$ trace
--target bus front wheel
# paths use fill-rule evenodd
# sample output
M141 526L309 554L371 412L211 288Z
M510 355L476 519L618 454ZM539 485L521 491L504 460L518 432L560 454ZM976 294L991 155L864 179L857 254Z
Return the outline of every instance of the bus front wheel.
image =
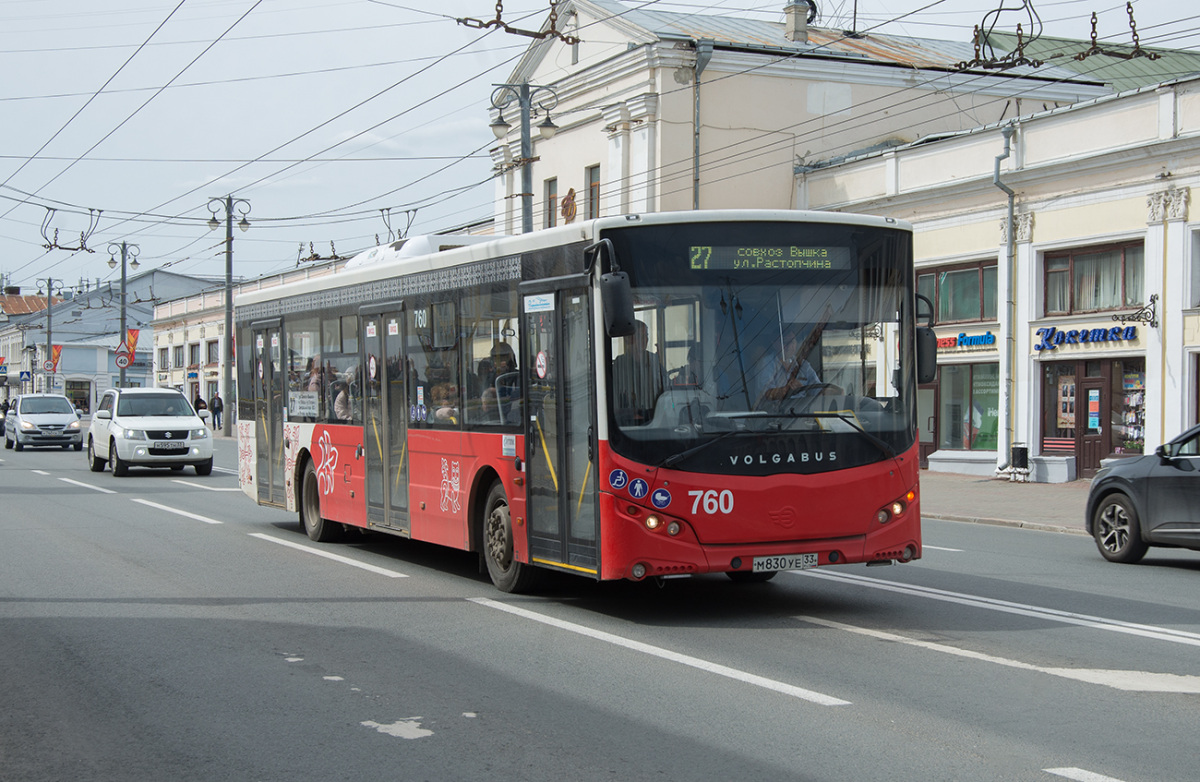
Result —
M535 575L531 566L515 561L514 556L514 542L509 505L502 484L495 482L488 493L483 512L482 539L485 560L490 577L496 587L504 592L517 593L528 589Z
M336 541L341 537L342 525L322 518L320 504L321 492L316 472L311 461L307 461L302 479L299 516L301 526L311 540L323 543Z

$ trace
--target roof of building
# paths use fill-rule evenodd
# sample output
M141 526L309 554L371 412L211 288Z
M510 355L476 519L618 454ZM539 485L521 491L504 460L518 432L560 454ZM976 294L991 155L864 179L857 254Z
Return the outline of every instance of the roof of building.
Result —
M712 39L717 46L754 48L814 56L858 59L872 64L946 70L964 70L976 72L982 69L959 68L975 59L974 43L909 37L871 32L856 32L809 26L807 43L787 40L783 22L762 21L735 16L720 16L680 13L635 7L616 0L577 0L581 5L590 4L628 23L642 28L663 40L680 39L691 40ZM1018 66L1002 71L1004 75L1055 80L1090 81L1085 74L1074 70L1060 70L1054 66L1039 67Z
M1023 51L1027 58L1072 71L1094 81L1110 84L1115 92L1123 92L1188 77L1200 72L1200 51L1137 47L1141 54L1136 56L1133 44L1121 44L1104 41L1094 42L1075 39L1041 36L1024 44ZM987 38L995 46L1011 52L1017 46L1017 35L997 31ZM1076 57L1086 53L1083 60ZM1151 59L1148 54L1156 55L1156 59Z
M0 311L7 315L24 315L46 310L46 296L10 294L0 294ZM56 304L62 301L62 297L55 297Z

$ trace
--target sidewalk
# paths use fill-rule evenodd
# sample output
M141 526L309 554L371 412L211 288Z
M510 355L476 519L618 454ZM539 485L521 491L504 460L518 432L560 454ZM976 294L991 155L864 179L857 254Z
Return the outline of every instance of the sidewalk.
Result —
M998 479L922 470L920 474L922 518L995 524L1078 534L1084 534L1084 517L1090 481L1084 480L1058 484L1038 483L1019 483Z

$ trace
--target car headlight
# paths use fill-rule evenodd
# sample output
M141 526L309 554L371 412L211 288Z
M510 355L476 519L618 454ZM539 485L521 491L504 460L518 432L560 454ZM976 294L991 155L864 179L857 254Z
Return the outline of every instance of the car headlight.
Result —
M145 432L141 430L123 429L121 435L122 439L133 440L147 440Z
M208 430L204 427L199 428L191 430L191 439L204 439L208 437Z
M80 429L81 425L80 421L77 420L70 423L67 427L67 429L76 430Z
M20 424L22 430L28 431L35 430L37 427L32 423L28 421L21 421Z

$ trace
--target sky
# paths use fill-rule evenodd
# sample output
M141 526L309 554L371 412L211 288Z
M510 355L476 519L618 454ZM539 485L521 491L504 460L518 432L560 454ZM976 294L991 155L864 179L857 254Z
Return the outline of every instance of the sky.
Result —
M460 24L459 17L487 21L497 17L494 0L63 0L0 0L0 189L0 276L26 293L120 279L108 264L124 242L143 272L154 267L223 280L225 196L238 198L235 220L248 219L248 231L234 230L234 275L247 278L293 269L311 257L347 256L402 235L443 231L490 218L494 193L488 108L493 85L506 81L531 39ZM1019 0L817 0L821 15L815 26L867 30L906 36L966 41L988 11L1004 7L997 30L1027 17ZM1088 39L1095 10L1100 38L1128 44L1131 35L1125 4L1116 0L1034 1L1046 35ZM1200 49L1200 9L1170 0L1137 0L1133 7L1141 43L1147 46ZM629 6L780 21L785 0L625 0ZM505 23L536 30L549 14L550 0L502 0ZM216 231L207 228L214 209L222 224Z

